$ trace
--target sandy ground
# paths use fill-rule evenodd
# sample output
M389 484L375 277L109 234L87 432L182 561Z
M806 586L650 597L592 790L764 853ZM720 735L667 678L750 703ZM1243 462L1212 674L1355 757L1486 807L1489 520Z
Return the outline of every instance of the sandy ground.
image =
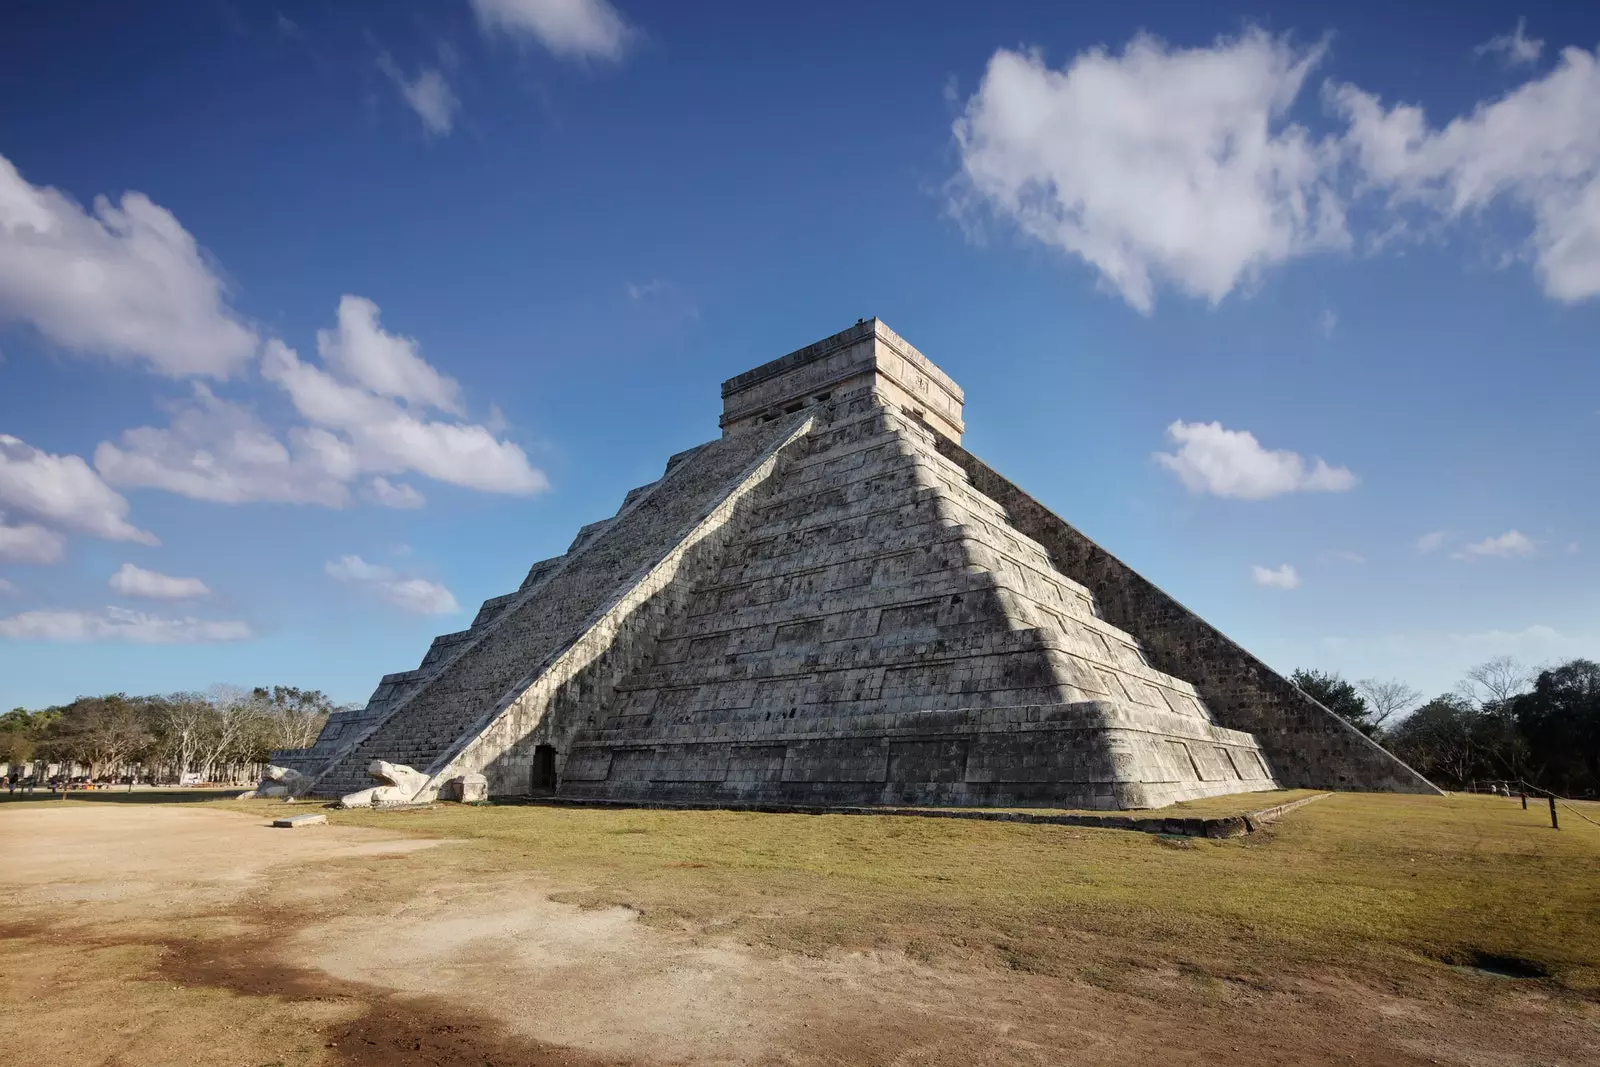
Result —
M247 814L165 805L27 804L0 809L0 1047L19 1063L248 1065L353 1064L912 1064L1333 1063L1512 1065L1600 1063L1600 1014L1593 1005L1554 1001L1534 987L1465 1006L1370 988L1336 975L1272 991L1157 972L1136 995L1058 978L955 964L929 967L892 952L802 957L720 940L707 931L650 927L624 908L582 909L550 899L583 886L556 884L533 870L509 874L477 868L471 844L420 840L397 833L337 826L275 831Z

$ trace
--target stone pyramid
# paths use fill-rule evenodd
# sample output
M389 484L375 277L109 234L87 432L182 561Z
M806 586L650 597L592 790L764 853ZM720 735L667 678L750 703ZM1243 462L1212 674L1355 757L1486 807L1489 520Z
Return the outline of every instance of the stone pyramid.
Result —
M366 769L376 759L421 771L415 799L429 799L462 775L484 774L491 797L536 794L651 802L998 805L1142 808L1224 793L1292 787L1435 792L1424 779L962 449L963 391L914 348L875 318L724 382L723 437L670 458L660 480L629 492L616 516L583 528L564 556L534 564L518 591L486 601L469 629L437 638L417 670L385 676L364 710L334 715L313 748L275 754L274 763L302 772L313 794L341 795L372 786Z

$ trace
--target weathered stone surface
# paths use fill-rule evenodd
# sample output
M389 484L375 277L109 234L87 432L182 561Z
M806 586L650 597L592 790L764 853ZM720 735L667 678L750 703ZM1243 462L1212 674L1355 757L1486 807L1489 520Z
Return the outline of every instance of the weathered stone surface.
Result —
M274 818L270 825L275 828L288 828L293 829L326 824L327 818L325 814L315 813L309 813L290 817Z
M417 780L358 792L369 802L386 787L414 801L454 795L479 775L493 794L696 803L1055 805L1109 809L1152 807L1190 798L1291 785L1416 790L1433 787L964 451L962 390L900 337L873 319L724 382L723 438L672 456L661 479L630 492L616 516L583 527L564 556L535 564L517 591L486 600L469 629L437 638L417 670L385 676L365 710L333 719L313 748L273 758L313 778L318 795L347 793L374 758L418 767Z
M238 799L267 798L293 798L302 795L309 790L312 784L312 779L292 768L269 764L256 788L240 795Z
M439 796L441 800L469 803L478 803L488 800L488 778L480 773L471 773L452 778L445 782L440 791Z
M367 767L368 776L384 784L341 796L340 806L344 808L370 807L411 803L417 799L429 782L428 776L411 767L374 759Z

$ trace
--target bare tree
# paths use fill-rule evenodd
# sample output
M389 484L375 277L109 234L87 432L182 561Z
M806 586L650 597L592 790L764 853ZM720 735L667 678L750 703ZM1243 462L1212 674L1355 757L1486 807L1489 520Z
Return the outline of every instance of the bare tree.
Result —
M334 707L327 697L320 690L307 690L286 686L273 686L270 691L264 688L256 688L252 693L263 701L268 718L264 741L266 750L308 748L315 742Z
M210 729L203 734L198 755L202 778L213 781L223 764L244 761L259 736L265 713L265 702L256 694L237 687L220 685L213 687L209 694L211 708Z
M173 766L179 777L194 768L206 738L211 732L214 709L208 700L200 693L176 693L165 699L161 707L160 728L164 756Z
M1501 712L1512 698L1529 690L1537 672L1509 656L1500 656L1478 665L1467 671L1461 686L1463 694L1469 697L1485 711Z
M1369 708L1368 720L1374 728L1380 728L1387 722L1403 715L1418 705L1422 697L1420 691L1398 679L1377 679L1370 678L1357 681L1356 687L1365 699Z

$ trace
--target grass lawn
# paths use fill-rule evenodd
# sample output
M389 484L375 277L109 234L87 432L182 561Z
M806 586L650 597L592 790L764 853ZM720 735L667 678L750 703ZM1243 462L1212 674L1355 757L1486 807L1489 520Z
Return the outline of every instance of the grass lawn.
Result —
M1229 840L1175 839L1111 830L921 818L450 805L402 812L329 811L335 824L376 826L456 839L453 862L463 877L535 868L577 887L563 898L585 905L627 904L650 923L812 954L852 948L896 948L926 962L962 958L1032 973L1075 977L1112 990L1137 991L1143 976L1170 972L1270 987L1283 975L1342 971L1365 981L1405 986L1480 982L1449 967L1495 957L1522 960L1549 976L1541 985L1558 994L1600 999L1600 827L1563 810L1561 831L1550 830L1546 809L1501 798L1339 794L1297 810L1264 832ZM1229 814L1294 799L1275 793L1205 801L1195 814ZM226 806L264 816L320 810L310 804L227 801ZM1586 804L1587 817L1600 823L1600 805Z

